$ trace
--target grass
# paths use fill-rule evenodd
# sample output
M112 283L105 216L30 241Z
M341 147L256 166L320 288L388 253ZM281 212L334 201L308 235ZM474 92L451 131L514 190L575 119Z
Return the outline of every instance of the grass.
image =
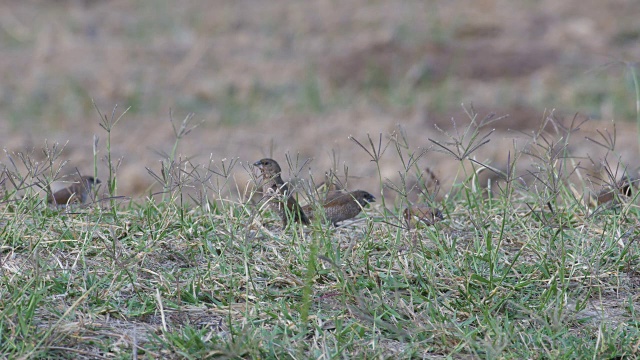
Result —
M398 217L412 191L421 190L425 202L434 199L428 189L411 189L407 183L391 184L379 174L380 192L400 198L395 203L380 201L359 222L336 229L317 222L305 229L296 225L283 232L277 216L260 204L238 201L225 194L237 188L232 180L234 171L246 171L233 161L194 164L177 156L180 143L195 126L190 115L175 129L176 143L171 154L165 154L161 173L148 172L162 185L162 195L126 203L117 196L117 164L107 151L105 158L111 170L105 195L89 206L55 210L43 203L43 187L57 178L64 163L59 162L60 149L54 146L46 152L49 166L42 169L29 162L29 155L11 160L24 166L6 167L2 179L5 186L1 228L0 353L9 358L413 358L433 357L472 358L608 358L637 356L639 330L636 314L638 278L638 209L633 199L588 208L572 188L583 185L564 149L573 139L566 133L537 133L528 153L513 153L508 169L489 197L475 176L484 164L469 161L477 147L487 146L492 131L485 130L494 118L479 119L469 110L471 125L446 134L448 141L433 140L434 147L461 163L459 180L440 205L447 218L437 225L408 228ZM352 138L355 146L368 153L376 164L383 158L397 157L403 179L421 175L416 160L430 153L410 147L401 131L385 137ZM523 155L536 159L531 182L525 184L513 169ZM99 116L110 148L110 133L122 116Z
M245 184L235 184L233 175L246 170L235 160L211 159L205 164L180 156L179 146L196 125L190 115L179 126L172 122L176 144L148 174L162 190L131 202L118 194L119 159L111 155L113 128L128 116L143 114L155 121L177 95L176 114L195 110L228 127L284 114L293 118L340 111L364 102L394 114L411 111L423 101L432 113L447 114L461 102L486 91L487 84L449 76L440 82L429 79L416 85L407 82L404 71L385 73L382 68L368 67L364 82L354 88L333 88L325 82L327 74L314 63L317 51L304 51L307 38L292 41L291 59L281 63L270 48L256 56L276 68L309 63L288 78L275 74L249 72L254 81L224 80L215 74L244 75L216 50L185 71L185 83L169 84L173 73L154 60L161 57L171 67L186 57L184 36L248 32L255 39L283 38L298 31L287 22L238 19L223 10L222 23L198 9L176 13L151 1L154 11L145 3L133 9L146 16L105 22L116 26L101 33L100 46L123 43L122 53L95 62L109 74L89 69L95 78L113 76L117 85L134 78L139 86L110 89L111 82L85 83L59 64L68 62L63 48L33 61L37 37L49 32L47 15L34 22L43 28L16 38L20 26L10 23L2 29L7 47L44 72L30 82L55 84L44 89L24 84L24 71L7 71L10 91L3 101L13 128L63 128L67 121L84 124L93 105L85 89L131 106L131 112L99 115L103 133L93 141L94 173L99 162L107 164L108 173L99 174L103 182L94 204L66 209L52 209L43 201L48 186L68 171L60 146L45 143L44 152L6 153L0 173L0 352L3 358L464 358L635 358L638 352L638 210L636 197L589 207L584 195L596 182L614 184L624 169L610 169L611 178L593 179L582 175L579 161L566 150L583 136L569 131L541 131L530 137L530 146L510 151L505 171L473 159L477 147L491 146L490 118L480 119L470 110L471 125L452 130L431 142L431 149L413 148L400 129L392 134L374 135L353 132L353 147L370 155L372 162L394 160L402 181L393 184L377 171L379 201L356 222L337 229L318 223L281 231L278 217L260 203L245 202ZM599 70L580 76L566 66L548 68L565 74L526 83L494 80L485 98L506 107L524 101L532 107L577 108L618 119L639 118L640 112L628 104L630 90L640 99L634 64L628 64L629 76L622 79ZM461 165L453 190L438 194L426 186L418 160L429 157L431 151L444 152ZM456 36L436 7L419 26L402 22L397 31L401 42L448 44ZM399 215L414 195L444 211L445 220L433 226L409 227ZM62 44L96 43L69 35L84 31L82 25L56 21ZM489 194L477 174L495 172L499 180ZM609 158L616 158L615 139L601 135L596 144L610 148ZM189 82L190 77L212 77L212 88ZM516 172L516 165L525 158L535 162L528 172ZM305 175L297 162L284 172ZM150 65L150 76L142 76L138 68L141 64ZM235 53L253 48L231 43ZM145 86L145 78L154 79L153 86ZM122 63L122 57L139 60Z

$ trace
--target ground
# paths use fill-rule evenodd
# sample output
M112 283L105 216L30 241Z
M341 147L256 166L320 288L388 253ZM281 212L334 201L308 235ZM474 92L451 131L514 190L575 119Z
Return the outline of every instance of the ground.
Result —
M137 197L145 194L154 182L144 167L154 168L175 142L169 119L179 122L190 112L203 124L180 144L179 154L201 163L237 158L246 164L269 154L283 163L286 153L313 160L311 170L316 178L334 165L343 173L344 164L355 179L352 187L374 187L373 170L364 153L348 140L349 135L362 139L368 134L387 137L402 126L412 148L432 148L431 139L442 141L447 137L433 126L449 131L470 121L462 108L474 105L481 118L490 113L510 116L490 126L497 128L491 143L476 154L479 161L502 165L506 160L505 146L523 130L536 129L552 111L558 118L572 118L576 113L594 120L589 129L611 129L611 121L616 120L622 160L634 170L638 166L635 127L628 123L636 118L633 84L624 62L635 62L640 54L640 32L634 15L640 10L636 1L547 1L518 3L502 0L469 2L461 1L352 1L280 2L270 4L254 1L216 2L186 1L177 6L168 2L146 1L13 1L2 4L1 69L4 75L0 90L1 142L8 152L40 150L46 141L66 144L62 158L70 160L62 173L93 171L93 135L99 135L100 158L104 155L105 137L95 107L107 116L117 104L117 114L130 109L112 134L112 153L123 161L119 171L119 194ZM445 184L452 182L458 166L430 152L419 164L433 169ZM397 180L398 164L383 163L384 176ZM601 152L579 143L582 157L588 152L598 164ZM104 177L104 163L99 162L99 175ZM242 171L237 176L244 181L248 175Z

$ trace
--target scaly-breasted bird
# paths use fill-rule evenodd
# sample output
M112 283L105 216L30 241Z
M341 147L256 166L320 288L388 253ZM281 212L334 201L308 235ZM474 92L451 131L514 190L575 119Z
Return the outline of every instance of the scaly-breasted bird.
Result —
M610 201L615 198L615 193L617 192L619 196L630 197L634 195L640 185L640 179L631 177L625 177L620 180L613 186L602 190L596 197L596 206Z
M329 191L326 195L321 207L324 212L325 218L335 226L339 222L353 218L359 214L365 206L372 202L375 202L375 197L371 194L362 190L358 190L349 192L337 191ZM314 213L314 208L312 204L302 207L303 211L311 218L314 218L317 214Z
M291 191L287 183L284 182L281 177L281 168L274 159L264 158L252 164L259 168L261 172L263 192L265 197L271 197L271 206L281 217L283 224L283 229L287 227L290 219L296 222L309 225L310 221L298 203L292 195Z
M59 190L54 193L50 193L47 200L49 204L60 205L67 205L73 203L77 203L86 204L89 199L89 195L93 186L101 183L100 179L95 179L91 176L83 176L68 186Z

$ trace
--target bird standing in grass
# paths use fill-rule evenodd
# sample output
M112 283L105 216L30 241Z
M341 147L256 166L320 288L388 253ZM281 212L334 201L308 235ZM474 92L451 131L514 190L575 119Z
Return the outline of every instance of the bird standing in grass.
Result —
M600 191L597 195L595 201L597 206L606 203L619 197L626 197L628 198L634 196L640 186L640 179L632 177L626 176L613 185ZM616 191L618 196L615 195Z
M89 199L89 195L93 186L101 183L100 180L91 176L81 176L78 180L72 183L68 186L59 190L54 193L50 193L47 200L49 204L60 205L66 205L74 203L86 204Z
M359 214L365 206L375 201L375 197L371 194L362 190L358 190L349 192L337 191L329 191L326 195L321 207L327 220L335 226L339 222L353 218ZM315 217L313 205L306 205L301 209L311 218Z
M272 199L271 204L272 208L277 211L281 218L283 223L283 229L286 228L290 220L307 225L309 225L310 221L296 200L295 200L287 183L282 180L281 173L281 169L278 163L274 159L264 158L252 164L259 168L261 172L263 192L265 197L269 197Z

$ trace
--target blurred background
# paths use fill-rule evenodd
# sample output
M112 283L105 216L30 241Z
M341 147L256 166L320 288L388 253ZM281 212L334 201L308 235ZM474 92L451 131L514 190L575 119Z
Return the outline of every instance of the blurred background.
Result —
M123 161L119 171L119 193L131 196L143 195L154 181L144 167L159 170L160 152L170 153L175 140L169 114L177 126L190 112L201 125L183 139L178 152L196 163L237 158L245 164L269 155L284 164L286 154L312 160L300 176L307 177L309 166L317 178L333 166L342 174L345 165L349 166L350 188L379 189L377 170L367 154L347 136L367 142L367 134L386 143L395 134L405 135L409 153L434 147L432 139L443 142L470 122L469 110L472 103L480 120L490 113L510 116L492 124L491 142L474 154L478 160L504 168L509 151L531 139L527 137L552 111L558 119L593 118L582 130L587 134L617 125L618 157L633 167L638 167L634 82L627 63L640 60L640 2L636 0L552 0L400 1L366 0L271 1L151 0L16 0L0 2L0 141L8 153L33 151L34 156L41 156L45 142L66 144L61 159L69 159L65 173L93 172L92 144L94 134L99 136L99 177L105 177L105 137L96 107L109 116L117 103L116 115L130 108L112 132L112 153ZM460 165L449 156L430 151L418 161L421 168L430 167L445 184L454 176ZM382 176L396 182L401 169L394 145L390 145L381 162ZM581 134L573 151L597 166L602 152ZM238 179L249 179L244 169L237 167Z

